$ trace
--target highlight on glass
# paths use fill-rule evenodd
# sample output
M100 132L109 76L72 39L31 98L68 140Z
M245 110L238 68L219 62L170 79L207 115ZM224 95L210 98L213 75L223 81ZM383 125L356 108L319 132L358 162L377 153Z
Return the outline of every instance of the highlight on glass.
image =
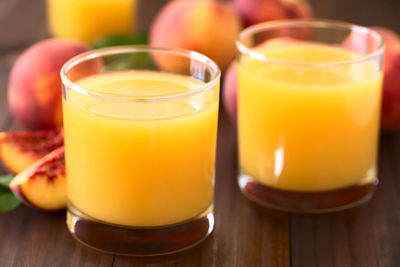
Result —
M166 254L193 246L206 238L214 228L213 205L215 156L216 148L220 71L215 63L205 56L195 52L144 46L125 47L114 47L86 52L72 59L65 64L61 72L63 84L63 106L68 205L67 220L68 229L76 239L91 247L116 254L137 255L149 255Z
M252 26L242 31L237 39L238 57L238 132L240 170L238 181L241 191L249 198L261 204L278 209L299 212L319 212L336 210L354 206L370 198L378 182L377 175L377 155L382 83L382 58L384 46L380 36L368 28L341 22L322 20L287 20L264 23Z

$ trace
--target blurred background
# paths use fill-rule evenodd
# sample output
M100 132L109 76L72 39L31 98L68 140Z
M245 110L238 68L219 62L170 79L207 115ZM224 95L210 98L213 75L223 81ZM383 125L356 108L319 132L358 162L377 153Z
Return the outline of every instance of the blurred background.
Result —
M46 0L0 0L0 53L26 46L49 36L46 25ZM375 25L388 27L400 33L399 11L400 9L400 1L395 0L308 0L313 8L315 17L341 20L366 26L371 26ZM137 24L137 30L140 32L147 32L154 17L160 9L169 0L139 0Z

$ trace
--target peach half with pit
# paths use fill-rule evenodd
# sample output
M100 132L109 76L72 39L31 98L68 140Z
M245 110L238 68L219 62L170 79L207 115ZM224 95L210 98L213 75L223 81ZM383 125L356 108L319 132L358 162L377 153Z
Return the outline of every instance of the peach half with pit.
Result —
M51 211L59 210L65 208L67 200L66 195L66 180L65 171L64 146L62 146L42 158L31 166L14 177L9 186L14 195L28 206L42 210Z
M24 170L52 151L64 145L64 133L62 128L54 128L56 129L27 132L29 131L0 132L0 158L7 169L14 173L18 173Z

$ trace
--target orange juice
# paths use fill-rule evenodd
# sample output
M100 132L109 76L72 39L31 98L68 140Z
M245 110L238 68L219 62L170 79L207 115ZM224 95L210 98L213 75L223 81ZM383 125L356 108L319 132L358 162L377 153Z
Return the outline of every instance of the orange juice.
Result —
M137 0L47 0L47 13L49 29L52 35L56 37L76 39L88 42L92 42L96 38L108 35L119 34L127 34L131 33L134 26L135 21Z
M78 81L77 86L109 95L118 96L118 101L90 96L71 91L63 105L65 134L67 177L67 195L72 206L92 218L109 223L128 226L157 226L177 223L193 218L208 209L212 203L218 107L218 88L184 97L179 96L199 88L204 83L181 75L150 71L122 71L94 75ZM175 98L175 100L145 101L164 96ZM142 101L126 101L130 96L140 97Z
M382 78L379 69L379 63L372 60L349 64L339 64L344 61L360 58L361 55L339 48L311 43L293 43L275 47L258 47L254 51L272 60L262 61L244 56L239 64L238 75L239 139L240 161L242 171L260 183L277 189L304 192L334 190L358 184L371 183L375 178L375 165L377 153L377 139L379 119L381 86ZM301 64L316 64L313 68ZM281 61L294 63L287 64Z

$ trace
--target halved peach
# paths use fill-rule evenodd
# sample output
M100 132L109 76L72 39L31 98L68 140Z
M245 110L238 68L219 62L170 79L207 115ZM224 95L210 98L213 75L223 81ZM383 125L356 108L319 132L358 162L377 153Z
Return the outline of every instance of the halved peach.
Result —
M28 132L21 131L11 132L0 132L0 158L9 170L14 173L18 173L24 170L43 157L64 144L64 136L62 127L57 129Z
M30 206L38 209L51 211L65 208L67 200L66 195L66 181L65 172L64 145L44 157L34 164L13 178L9 185L14 195L26 204Z

